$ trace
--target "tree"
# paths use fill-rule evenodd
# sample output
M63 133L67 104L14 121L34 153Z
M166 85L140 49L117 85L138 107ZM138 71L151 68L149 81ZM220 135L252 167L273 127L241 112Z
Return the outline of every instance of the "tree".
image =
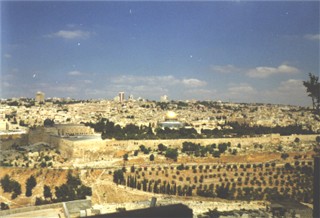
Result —
M135 150L134 152L134 156L137 156L139 154L139 150Z
M46 185L44 185L44 189L43 194L45 198L49 198L52 199L52 195L50 187Z
M281 156L281 158L285 160L285 159L289 157L289 154L285 153L282 153Z
M177 149L168 148L166 151L165 156L166 157L174 160L177 161L178 153Z
M135 168L133 164L131 167L131 173L134 173L135 172Z
M154 161L154 155L152 153L149 158L151 160L149 161Z
M54 121L52 118L52 120L48 118L44 120L44 126L47 127L52 127L54 125Z
M13 180L12 179L11 185L12 183L12 190L13 192L11 196L11 199L15 199L16 197L22 193L21 190L21 186L17 181Z
M312 101L313 108L318 114L320 111L320 88L319 77L316 76L310 73L309 74L309 81L303 81L303 84L306 88L306 92L307 92L309 97L311 97Z
M28 197L32 196L32 190L36 185L37 183L35 177L32 175L27 179L26 184L26 196Z
M6 174L0 181L0 183L2 187L4 192L11 192L12 189L10 185L10 178L8 174Z
M15 199L17 196L21 194L21 185L15 180L10 179L9 175L5 175L0 181L2 187L4 191L4 192L8 192L11 193L12 191L11 199Z
M9 208L8 204L7 204L3 202L1 202L0 210L5 210L9 209Z
M90 187L83 185L79 177L72 176L72 173L69 171L67 178L67 182L58 187L55 187L55 194L58 201L59 202L64 201L68 201L85 198L86 195L92 195L92 191ZM49 195L50 188L48 187L44 189L46 189L46 194L43 195L50 197L50 193Z
M113 177L113 181L117 184L123 184L124 182L124 177L123 170L119 169L119 170L114 171Z
M128 154L127 153L123 155L123 159L124 161L128 161Z
M161 152L166 150L167 148L168 147L161 143L159 144L158 145L158 150Z
M88 196L92 196L92 191L91 187L88 187L84 185L82 185L78 188L77 193L77 198L80 199L85 199L87 195Z

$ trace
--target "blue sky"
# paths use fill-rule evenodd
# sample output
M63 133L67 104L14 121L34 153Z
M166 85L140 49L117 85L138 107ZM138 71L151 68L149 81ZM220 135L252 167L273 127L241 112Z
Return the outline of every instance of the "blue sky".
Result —
M36 91L43 91L47 97L70 97L80 99L113 98L120 91L150 100L159 100L161 95L168 95L170 99L177 100L197 99L202 100L217 100L239 102L252 102L277 103L310 106L311 101L306 94L301 82L308 79L308 72L319 75L319 44L320 40L319 21L319 2L272 1L268 2L235 1L221 2L112 2L105 1L89 2L48 2L44 1L32 2L9 2L1 1L1 98L19 97L34 97Z

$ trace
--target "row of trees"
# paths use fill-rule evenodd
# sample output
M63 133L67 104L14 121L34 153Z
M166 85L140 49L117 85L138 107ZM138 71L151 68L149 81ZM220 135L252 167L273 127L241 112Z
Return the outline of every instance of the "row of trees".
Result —
M218 144L218 146L215 144L208 145L206 146L202 146L202 145L190 142L183 142L182 148L182 152L185 153L189 155L191 154L197 157L202 156L200 157L205 157L207 153L208 153L215 157L220 157L220 154L224 153L230 146L231 148L231 144L230 142L226 143L222 143Z
M115 171L113 176L114 178L114 182L117 184L125 185L129 187L144 191L146 191L156 193L175 195L184 196L192 196L192 187L190 186L185 185L183 186L175 184L177 183L171 184L166 181L161 182L161 180L153 180L143 179L142 181L138 180L137 180L136 176L132 176L130 175L125 178L123 170L119 170Z
M91 187L86 186L82 184L81 180L77 177L74 176L69 172L67 176L67 183L55 187L55 193L56 197L54 200L50 186L44 185L43 195L45 199L39 198L36 199L36 205L54 202L58 202L75 200L80 199L85 199L86 196L92 196L92 191ZM12 193L11 199L14 199L22 193L20 183L15 180L11 179L9 175L5 175L0 181L1 186L4 192ZM37 183L35 178L32 174L26 181L25 186L26 184L26 191L25 196L28 197L32 196L32 190L36 187Z
M248 135L252 136L256 135L271 134L278 133L281 135L302 134L311 134L315 133L312 130L304 129L302 125L277 126L273 127L259 126L255 126L251 127L251 126L245 124L241 125L239 123L235 122L230 122L226 124L232 127L232 129L220 129L222 130L214 129L213 130L205 129L201 130L201 134L207 137L208 138L220 137L224 137L226 135L231 136L229 135L238 136L244 136Z
M9 175L5 175L0 181L0 183L4 192L11 193L12 193L11 198L12 199L14 199L22 193L21 191L21 187L20 183L15 180L11 179Z
M9 175L5 175L0 181L2 187L4 192L12 193L12 194L11 198L14 199L22 193L21 191L21 187L20 183L15 180L11 179ZM26 191L25 196L28 197L32 196L32 190L37 184L35 177L32 175L27 179L26 184Z
M159 179L150 179L144 178L139 180L136 175L128 175L126 179L122 170L117 170L114 176L121 174L121 181L116 182L116 184L120 184L143 191L172 195L187 196L192 196L194 195L193 191L196 190L196 195L204 197L216 197L224 199L252 200L259 200L266 199L271 200L285 198L293 198L301 200L305 202L310 202L312 198L312 194L309 193L313 192L307 188L306 190L300 188L299 190L304 190L302 191L294 191L292 188L292 193L290 194L291 189L287 187L279 189L276 187L250 187L248 186L236 188L235 183L228 182L215 185L211 183L212 184L200 184L196 189L196 185L182 185L175 182L170 182L166 180L162 181Z
M167 158L171 159L177 162L178 154L179 156L178 149L168 148L164 145L163 144L159 144L158 147L158 154L163 155ZM152 150L149 146L148 148L143 145L140 145L138 150L135 150L134 152L134 156L136 156L141 152L145 154L149 154ZM156 160L155 159L154 153L149 156L149 160L152 161ZM128 161L128 154L124 154L123 156L123 160L126 161Z
M36 198L36 205L46 204L54 202L54 203L59 202L76 200L81 199L85 199L87 195L88 196L92 196L92 191L91 187L85 186L82 182L79 177L73 176L71 172L69 172L67 176L67 181L66 183L61 185L62 186L55 186L55 194L56 198L53 198L53 196L50 187L45 185L44 188L43 193L44 199L42 198Z
M223 129L202 129L200 134L193 128L182 128L178 129L160 128L156 128L154 133L150 125L148 126L137 126L133 124L127 124L124 128L116 124L103 117L99 122L95 123L86 123L84 124L93 128L94 128L95 132L100 132L102 139L109 139L126 140L157 139L172 139L195 138L211 138L236 136L253 135L258 135L267 134L278 133L282 135L301 134L311 134L315 133L311 130L304 129L301 125L292 125L283 127L281 126L272 127L258 126L251 127L247 125L241 125L236 122L231 122L226 124L233 128Z
M235 165L237 164L217 165L186 165L182 164L178 166L149 168L145 167L136 168L131 166L130 174L125 172L125 168L114 173L114 182L118 184L126 185L130 187L145 191L159 193L179 195L184 196L188 194L209 197L216 197L228 199L250 200L257 199L275 199L281 197L290 198L306 202L312 202L312 180L313 174L312 161L300 161L296 160L295 162L282 165L278 165L274 162L270 163L250 164L251 163ZM158 144L158 148L165 150L166 146ZM162 180L161 176L165 176L166 185ZM182 191L184 187L191 187L191 193L188 188ZM176 191L172 188L176 186ZM177 191L179 186L180 191ZM187 170L184 172L180 171Z

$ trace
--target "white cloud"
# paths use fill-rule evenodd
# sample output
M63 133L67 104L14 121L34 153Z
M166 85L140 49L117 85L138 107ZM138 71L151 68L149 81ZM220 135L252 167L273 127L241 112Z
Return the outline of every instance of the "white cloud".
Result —
M151 99L159 99L160 96L166 94L171 93L170 98L174 99L178 97L181 98L181 95L185 95L183 97L189 97L185 94L191 89L195 89L206 86L207 82L194 78L178 78L172 75L154 76L155 75L147 76L122 75L117 77L110 80L112 82L108 89L113 89L115 94L119 91L124 91L127 93L133 94L135 96L139 96ZM194 96L200 99L203 97L198 91L199 96L195 96L195 91Z
M310 40L320 41L320 34L307 34L303 36L305 37L303 38Z
M82 73L78 71L71 71L67 73L69 76L78 76L82 75Z
M302 80L288 79L290 80L283 81L281 82L279 87L278 90L281 91L287 91L298 90L303 92L301 93L303 93L305 89L303 85L303 81Z
M228 92L232 95L240 95L244 94L253 93L255 91L253 87L251 85L244 83L239 84L235 85L235 84L228 88Z
M226 65L215 65L211 66L211 70L215 72L222 73L233 73L241 71L241 69L234 66L230 64Z
M215 94L216 98L216 100L219 99L227 101L238 102L255 102L259 93L258 92L251 84L245 83L230 83L225 90L218 90L217 94Z
M90 80L84 80L82 81L86 84L91 84L94 83Z
M74 94L78 92L79 92L79 88L74 85L64 84L60 84L62 85L55 86L51 86L49 89L55 92L62 93L64 94L62 95L69 94Z
M10 54L4 54L4 57L8 59L12 57Z
M312 101L308 97L302 80L288 79L290 80L282 81L279 85L279 86L272 90L261 93L261 95L269 101L275 103L283 104L300 105L310 105Z
M111 83L120 84L138 84L157 85L173 85L179 83L179 79L178 81L174 76L170 75L162 76L139 76L127 75L123 75L121 76L120 76L111 80L113 82Z
M253 78L264 78L268 77L272 75L279 74L293 74L299 72L299 71L297 68L290 66L286 64L283 64L277 67L257 67L248 71L246 75Z
M205 86L207 82L193 78L179 79L171 75L159 76L139 76L127 75L123 75L118 77L111 80L113 84L135 84L154 85L169 86L182 84L183 85L190 87L194 87Z
M47 35L49 37L57 37L67 39L86 39L90 37L91 33L86 31L78 30L61 30L57 32Z
M197 79L191 78L189 79L184 79L183 78L182 83L185 85L189 87L198 87L205 86L207 83L204 81L199 80Z
M8 88L12 86L9 82L4 81L2 84L4 88Z

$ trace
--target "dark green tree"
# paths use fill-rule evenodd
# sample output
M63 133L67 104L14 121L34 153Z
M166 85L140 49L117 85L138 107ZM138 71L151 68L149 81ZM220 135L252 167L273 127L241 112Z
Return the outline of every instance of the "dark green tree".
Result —
M178 153L177 149L168 148L166 151L165 156L166 157L174 160L177 161Z
M24 194L28 197L32 196L32 190L37 184L35 177L32 175L27 179L26 184L26 194Z
M52 127L54 125L54 121L52 118L52 120L48 118L44 120L44 126L47 127Z
M10 185L10 178L8 174L6 174L0 181L2 188L4 192L11 192L12 190L11 186Z
M154 157L155 158L153 154L151 154L149 158L150 161L154 161Z
M45 198L49 198L52 199L52 195L50 187L46 185L44 185L44 189L43 194Z
M88 187L84 185L81 185L77 190L77 199L84 199L87 197L85 196L90 196L92 195L92 191L91 187Z
M316 76L311 73L309 73L309 80L307 81L303 81L303 84L306 88L306 92L307 92L309 97L311 97L312 101L313 108L318 114L320 111L320 88L319 77Z
M16 197L22 193L21 190L21 186L17 181L13 180L11 182L12 188L13 194L12 192L11 199L15 199Z
M117 184L123 184L124 182L124 175L123 170L119 169L119 170L114 171L113 177L113 181Z
M21 185L15 180L10 179L9 175L6 174L0 181L0 183L5 193L6 192L12 192L11 199L15 199L17 196L21 194Z
M71 172L68 172L67 179L67 185L69 185L75 187L79 186L81 185L81 181L79 177L74 177Z
M8 210L9 208L8 204L7 204L3 202L1 202L0 206L0 210Z
M124 154L123 157L123 159L124 161L128 161L128 154Z
M165 151L167 148L168 147L161 143L159 144L158 145L158 150L161 152Z

